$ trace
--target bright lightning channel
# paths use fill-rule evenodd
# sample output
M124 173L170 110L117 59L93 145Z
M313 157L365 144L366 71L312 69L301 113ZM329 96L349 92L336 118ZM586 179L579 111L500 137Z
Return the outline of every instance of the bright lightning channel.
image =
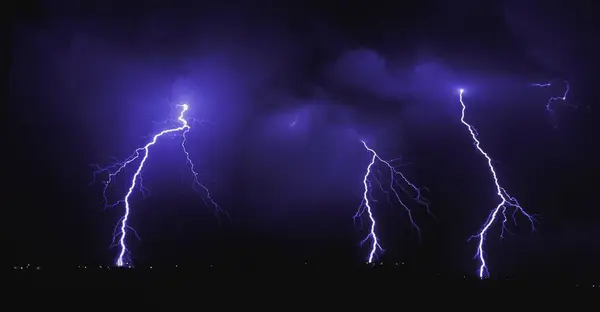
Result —
M471 136L475 146L479 153L485 157L496 188L496 193L501 202L492 210L479 233L471 238L478 238L479 241L476 255L479 259L480 263L479 272L479 278L483 278L489 275L485 258L484 245L486 236L490 228L496 221L499 213L502 213L502 220L501 237L503 237L508 219L507 212L508 207L514 208L512 215L513 222L516 223L515 214L519 212L526 216L530 222L533 230L535 230L535 220L533 216L528 213L522 208L517 199L511 196L500 184L491 158L480 146L480 142L478 138L478 133L474 127L465 121L465 116L466 106L463 100L464 89L459 89L459 100L462 106L461 117L461 121L467 128Z
M565 86L565 90L562 96L556 96L550 97L545 107L546 107L546 111L551 114L554 114L554 109L553 111L552 104L556 101L566 101L568 94L570 91L570 84L568 81L564 80L563 82ZM537 83L533 83L532 86L536 87L547 88L551 87L553 84L553 82L550 82L542 84Z
M115 163L103 168L99 168L94 173L95 177L98 173L108 172L108 178L104 183L104 188L103 195L106 208L124 204L125 208L124 214L120 219L115 230L113 237L113 243L119 236L118 243L120 250L116 263L119 267L131 265L131 260L129 256L129 251L126 242L127 234L127 230L131 230L137 237L137 234L128 224L131 209L130 198L139 182L139 189L143 196L148 190L143 186L142 171L144 166L149 157L150 147L156 144L159 138L167 134L169 134L181 132L182 140L181 146L194 179L194 190L199 187L204 193L203 199L205 203L214 207L217 212L223 212L217 203L213 200L207 187L200 183L192 161L186 147L186 134L192 129L188 122L184 117L185 113L190 107L186 104L176 106L181 107L181 111L177 119L182 126L164 130L153 136L152 140L144 146L136 149L133 154L123 161ZM129 165L141 157L141 159L133 176L127 192L124 198L112 204L108 204L107 191L113 180L119 173Z
M368 257L367 263L371 264L377 256L378 251L382 252L384 251L380 244L376 226L376 219L373 212L372 185L372 180L375 180L384 194L386 194L389 203L391 204L391 194L396 200L406 211L412 226L415 228L420 236L420 229L414 220L412 211L402 200L398 189L405 193L410 195L418 203L426 207L429 214L429 204L426 199L422 197L422 190L409 181L403 173L399 171L392 163L394 160L387 161L381 158L374 149L370 148L364 140L360 140L364 147L372 156L371 160L367 167L363 180L364 189L362 202L354 216L355 220L367 213L370 223L369 233L361 242L362 245L370 241L370 251ZM382 183L375 175L374 166L377 161L385 165L390 173L390 180L388 186L389 191L387 191ZM398 180L400 176L405 185Z

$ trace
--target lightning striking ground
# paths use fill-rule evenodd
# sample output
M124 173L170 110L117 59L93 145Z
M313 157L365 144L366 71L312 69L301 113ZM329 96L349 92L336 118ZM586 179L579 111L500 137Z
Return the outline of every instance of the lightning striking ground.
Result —
M177 105L181 107L181 111L177 119L181 126L164 130L154 135L151 141L144 146L136 149L133 154L123 161L115 163L103 168L99 168L94 173L95 176L101 173L108 173L108 178L104 183L104 190L103 192L105 207L113 207L124 203L125 210L123 215L118 222L113 238L113 243L118 237L118 244L121 248L115 264L120 267L127 265L131 265L131 261L126 241L128 229L133 232L137 237L137 234L128 224L131 209L130 198L137 186L143 195L147 193L147 189L143 186L142 171L145 164L149 157L150 147L156 144L159 138L167 134L176 133L181 132L182 140L181 146L185 155L187 163L193 175L195 189L200 188L204 193L203 198L206 204L210 204L215 208L217 212L222 212L218 204L213 200L207 187L200 183L192 161L185 145L187 139L186 134L192 129L188 122L184 117L185 113L189 108L188 104ZM116 176L129 165L140 158L141 159L133 176L127 192L124 198L112 204L108 204L107 191Z
M550 97L545 107L546 107L546 111L551 114L554 114L554 111L552 107L552 104L557 101L566 101L568 94L570 91L570 84L567 80L562 80L565 85L565 90L562 96L556 96ZM553 82L550 82L542 84L537 83L533 83L532 86L536 87L547 88L551 87L553 84Z
M370 241L370 248L367 263L372 263L377 256L377 252L383 252L384 251L380 244L377 230L376 219L373 212L372 187L372 183L370 176L378 183L381 190L388 197L388 201L391 205L391 193L399 204L405 209L409 218L411 224L417 231L420 236L420 228L414 220L412 211L404 202L401 198L398 188L403 192L410 195L415 201L426 208L430 214L428 201L422 195L422 190L409 181L403 173L397 170L392 163L394 160L387 161L379 157L376 151L368 146L366 142L361 139L361 142L367 151L371 153L372 157L370 162L367 167L363 180L364 189L362 202L354 216L355 220L361 217L366 213L370 222L369 234L361 241L361 245ZM390 180L388 185L389 191L385 189L384 185L381 182L374 174L373 167L377 161L381 162L389 169L390 175ZM404 181L405 186L396 178L399 177Z
M501 237L503 237L508 217L506 213L508 208L511 207L514 209L512 215L513 222L516 222L515 215L518 211L526 216L531 224L533 230L535 230L535 220L533 216L528 213L522 208L517 199L513 197L501 186L490 156L480 147L480 142L478 138L478 133L474 127L465 121L465 116L466 106L463 100L464 89L459 89L459 100L462 107L461 116L461 121L467 128L471 136L475 146L481 155L485 157L495 185L497 195L500 200L499 204L492 210L479 233L471 238L478 238L479 241L476 255L479 259L480 263L479 272L479 277L484 279L489 273L487 267L485 256L484 247L486 236L493 224L497 221L499 212L502 214L502 220Z

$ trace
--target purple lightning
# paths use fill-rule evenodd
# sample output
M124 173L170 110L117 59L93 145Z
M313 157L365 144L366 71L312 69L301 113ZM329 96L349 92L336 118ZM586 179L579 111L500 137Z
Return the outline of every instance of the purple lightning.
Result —
M371 153L372 157L363 178L363 183L364 189L362 202L354 216L355 220L367 213L370 223L370 230L368 235L362 240L361 245L370 240L371 246L367 263L372 263L377 255L377 251L384 251L380 244L376 229L376 221L373 212L373 201L371 197L372 189L372 183L369 177L374 174L373 167L377 161L381 162L389 169L390 173L389 191L386 191L382 183L377 177L373 177L378 184L380 188L388 197L388 201L391 205L390 191L391 192L397 201L406 211L412 226L420 233L420 229L414 220L411 209L407 206L401 198L397 188L410 195L410 193L406 186L412 189L412 197L418 203L426 207L429 214L429 205L426 199L421 196L422 190L409 181L406 176L396 169L391 163L395 160L387 161L379 157L375 150L369 147L365 141L361 140L361 142L367 151ZM402 185L397 179L398 175L407 186Z
M566 101L568 94L570 90L570 85L568 81L564 80L565 88L565 90L562 96L556 96L550 97L546 105L546 109L548 113L554 114L554 110L552 108L552 103L556 101ZM533 83L532 86L537 87L548 88L552 86L554 82L549 82L543 84Z
M181 146L186 157L187 162L194 178L194 186L199 187L204 191L205 195L204 199L206 203L212 205L219 213L221 210L217 203L213 200L207 188L199 182L198 176L185 145L186 141L186 134L192 129L184 117L185 112L190 108L187 104L177 105L182 108L177 120L181 123L180 127L164 130L153 136L152 140L144 146L136 149L133 154L124 161L115 163L107 167L99 168L94 173L94 175L104 172L108 172L108 179L104 183L105 185L103 194L106 207L113 207L124 202L125 208L124 215L120 218L113 237L113 242L119 236L120 251L116 263L117 266L131 265L126 242L127 230L131 230L137 237L137 234L128 224L131 207L129 200L139 181L139 189L143 195L148 191L143 187L142 170L149 156L150 147L157 143L158 139L164 135L178 132L182 132L182 141ZM130 164L140 158L141 157L138 167L132 178L130 186L124 198L113 204L108 204L107 195L107 190L113 179L124 169Z
M535 219L521 207L516 198L512 197L500 184L491 158L480 146L480 142L478 139L478 134L475 128L465 121L465 115L466 105L464 104L463 97L464 89L459 89L459 99L462 107L461 116L461 121L468 129L477 150L486 158L488 166L494 181L496 189L496 193L500 200L500 203L492 210L480 231L478 234L473 236L472 238L478 237L479 241L476 256L480 259L479 277L484 278L488 273L487 267L485 259L484 246L485 238L490 228L496 220L499 212L501 212L503 216L501 233L501 237L503 237L508 219L506 213L507 207L513 207L514 209L512 216L514 223L516 211L520 212L528 218L532 226L532 230L535 230Z

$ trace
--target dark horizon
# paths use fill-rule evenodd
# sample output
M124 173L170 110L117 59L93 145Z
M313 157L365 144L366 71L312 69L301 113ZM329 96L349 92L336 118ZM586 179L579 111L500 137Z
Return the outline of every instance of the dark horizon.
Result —
M486 5L473 1L437 1L401 8L388 3L359 2L340 7L328 2L291 3L286 7L273 2L182 5L128 5L111 2L75 5L72 1L31 1L14 10L9 51L10 77L5 210L6 266L22 263L64 266L113 264L119 249L110 247L112 231L124 207L103 209L101 182L93 183L93 164L107 165L113 156L121 161L149 140L149 135L174 125L178 112L175 105L190 102L189 118L212 121L193 124L187 138L190 156L216 202L232 217L218 219L191 186L192 179L180 149L178 136L159 141L144 171L144 183L151 191L150 197L132 196L132 225L141 236L141 242L129 235L132 259L141 265L267 263L360 265L366 261L368 249L359 245L366 233L351 218L362 201L362 176L371 158L360 142L362 138L385 159L402 158L402 171L414 184L425 188L432 215L407 198L421 231L420 240L399 204L388 208L384 193L376 194L376 212L383 253L377 262L402 263L416 271L473 276L477 275L476 242L467 240L479 230L491 209L498 203L489 171L460 121L459 88L465 88L466 118L478 131L482 146L491 156L502 184L539 221L533 234L521 215L501 240L498 225L487 237L487 256L491 277L550 273L585 277L600 261L600 210L594 198L598 184L598 111L594 81L600 47L596 41L595 19L586 2L559 1L556 5L505 0ZM553 115L545 110L547 99L562 94L561 80L569 81L571 88L567 100L555 102ZM113 201L123 195L132 174L128 170L109 193ZM535 88L531 83L557 82L552 88Z

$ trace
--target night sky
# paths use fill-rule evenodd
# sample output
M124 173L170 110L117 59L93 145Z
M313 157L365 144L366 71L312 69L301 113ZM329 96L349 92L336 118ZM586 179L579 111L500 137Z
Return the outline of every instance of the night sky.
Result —
M522 216L502 240L497 225L488 236L488 259L492 276L514 276L527 273L559 273L583 275L600 262L600 208L594 199L598 182L598 116L596 74L600 52L591 1L508 1L419 1L419 5L389 1L322 2L318 1L279 2L258 0L184 6L171 1L160 4L124 5L122 1L34 1L15 8L10 45L10 96L5 130L3 218L4 262L68 265L113 263L119 249L109 248L113 229L124 207L103 209L101 179L92 185L93 164L105 165L126 157L149 140L152 134L173 125L179 111L175 105L187 100L190 118L212 122L193 124L188 137L189 154L213 197L232 218L218 217L191 188L192 178L176 137L166 138L155 145L144 171L144 184L151 192L150 197L132 196L132 223L142 240L129 239L133 259L138 265L273 263L317 263L346 266L364 262L369 251L358 244L366 233L351 218L362 200L362 176L371 157L358 140L363 138L385 159L402 157L402 172L417 185L427 187L433 217L413 202L407 200L422 231L420 239L399 205L388 206L380 195L374 209L384 252L378 260L392 264L398 262L419 271L471 275L477 274L476 241L467 242L498 202L485 160L478 154L460 119L459 88L466 88L467 120L477 128L483 147L492 157L502 184L539 221L533 234ZM549 97L562 95L564 78L572 84L568 100L555 103L553 116L544 109ZM118 178L109 194L114 201L125 194L132 171ZM531 87L532 82L544 83L554 79L555 86L545 89Z

